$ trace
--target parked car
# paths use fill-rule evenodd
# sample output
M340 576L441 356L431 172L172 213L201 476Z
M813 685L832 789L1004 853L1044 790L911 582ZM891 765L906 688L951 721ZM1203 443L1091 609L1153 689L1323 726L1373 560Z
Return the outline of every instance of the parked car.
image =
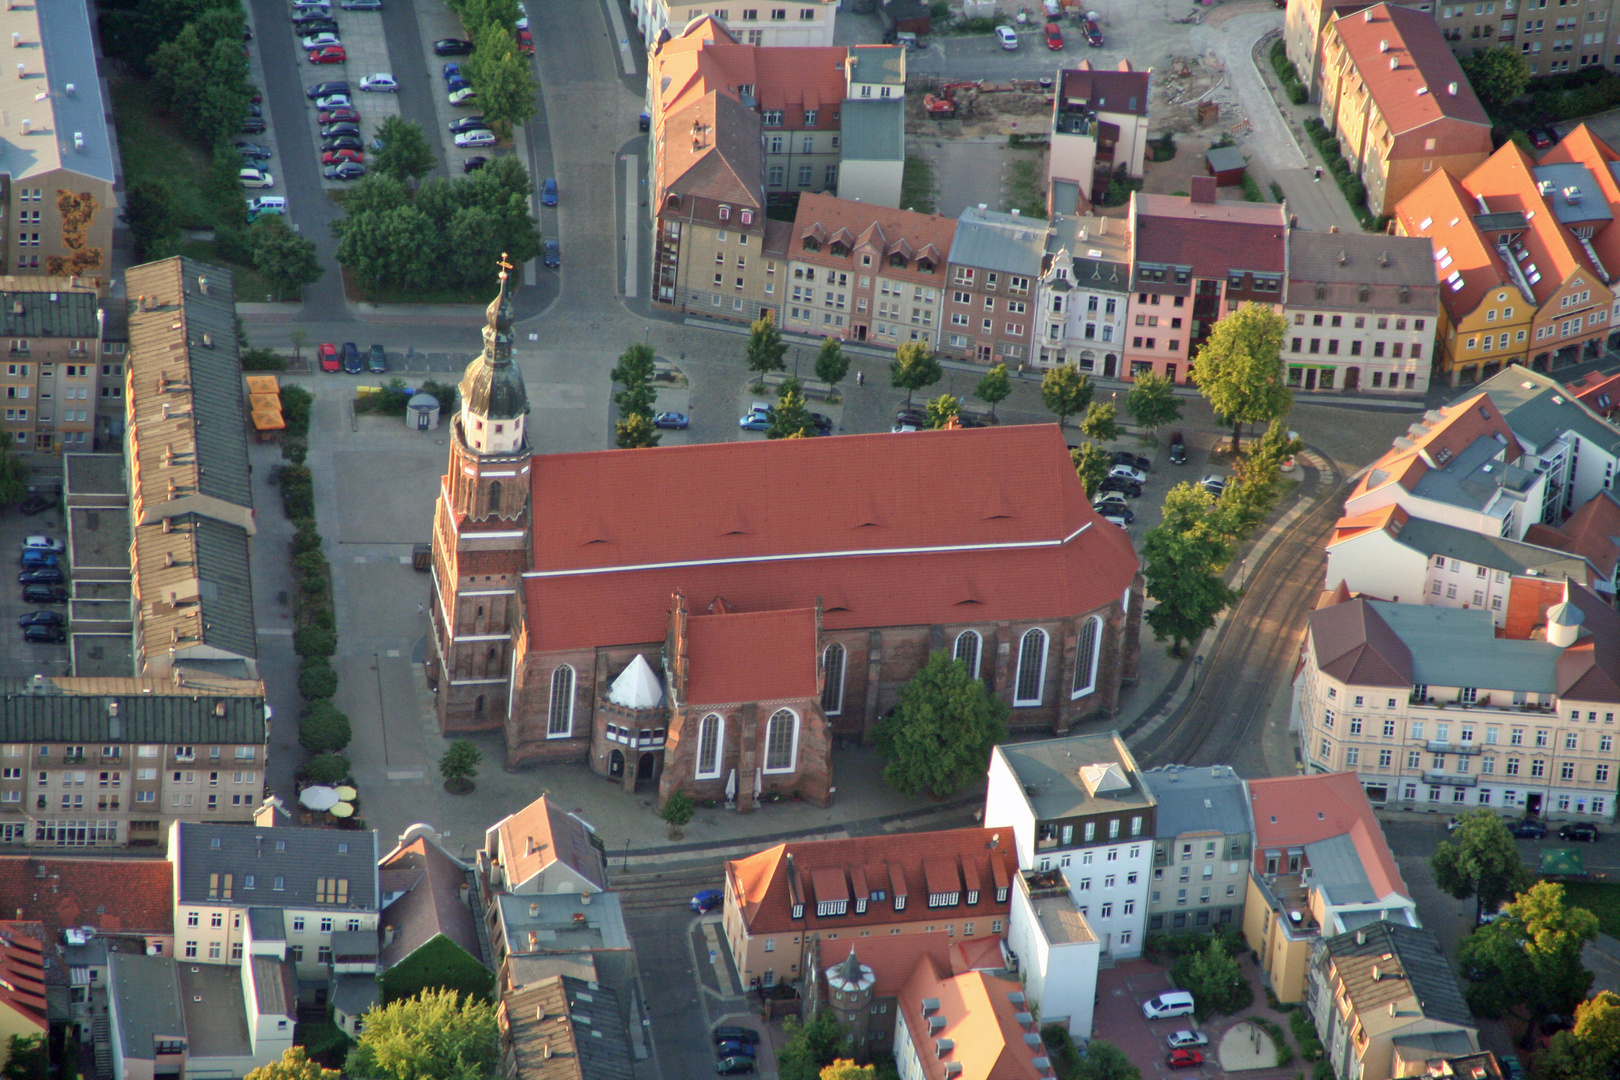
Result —
M1542 839L1546 837L1548 831L1545 825L1532 819L1523 819L1516 822L1511 826L1510 831L1515 838L1524 839Z
M829 435L833 429L834 424L831 418L821 413L812 411L808 414L818 434L823 435Z
M1167 1056L1167 1063L1170 1068L1175 1069L1200 1068L1205 1061L1200 1051L1188 1049L1177 1049L1170 1052Z
M1114 477L1106 477L1098 486L1097 490L1106 492L1110 491L1120 493L1130 498L1138 498L1142 495L1143 489L1142 485L1126 479Z
M1015 50L1019 48L1019 41L1017 33L1010 26L1002 25L995 28L995 33L1001 48L1007 50Z
M1124 495L1116 491L1102 491L1092 498L1092 506L1100 511L1107 507L1127 508L1128 504Z
M306 16L301 22L295 18L295 29L302 36L325 32L338 33L338 24L335 19L324 16Z
M302 47L308 51L330 46L342 46L342 41L336 32L328 31L321 31L304 36L301 40Z
M329 10L323 11L300 10L295 8L291 21L295 29L304 32L317 32L305 28L319 23L328 22L335 24L335 20L331 18Z
M261 118L254 118L250 117L245 119L240 123L239 131L244 134L262 134L267 131L267 123Z
M1127 528L1134 520L1134 513L1128 508L1112 505L1100 509L1099 514L1104 520L1121 528Z
M317 99L339 94L347 94L350 90L349 82L342 80L332 80L318 83L308 88L305 95L311 99ZM321 108L326 108L317 101Z
M24 585L40 583L49 584L61 584L65 579L60 567L42 567L35 569L21 571L18 577L19 583Z
M453 89L448 95L447 100L452 106L471 105L476 103L476 91L470 86L464 86Z
M63 615L59 612L40 610L19 616L18 621L19 626L24 628L34 625L61 625L65 620Z
M723 901L724 895L722 891L713 889L699 891L689 902L689 906L692 911L698 913L705 913L720 905Z
M374 343L370 347L368 354L368 370L372 373L385 373L387 369L386 351L382 345Z
M474 48L473 42L462 39L447 38L435 41L433 47L434 54L442 56L470 55Z
M1128 465L1144 473L1151 471L1151 462L1149 458L1140 455L1136 455L1126 451L1114 451L1111 458L1113 465Z
M20 560L20 565L26 569L49 567L54 567L58 565L58 556L51 552L35 550L23 551Z
M337 92L317 98L315 102L318 109L325 110L339 108L347 108L352 107L352 102L346 92Z
M398 84L390 73L378 73L362 77L359 87L360 91L381 92L391 93L398 91Z
M739 428L743 430L758 431L765 431L769 429L771 421L771 417L769 412L752 411L739 418Z
M24 552L33 551L52 553L58 553L63 551L65 546L62 541L43 535L29 535L22 541L21 548Z
M544 242L543 257L543 262L546 267L553 268L560 268L560 243L554 239L548 239Z
M382 0L340 0L340 6L346 10L365 10L376 11L382 8Z
M327 180L347 181L356 180L364 177L366 173L365 166L358 161L343 161L336 164L328 165L323 168L323 175Z
M713 1039L716 1043L725 1042L740 1042L752 1045L761 1042L759 1033L755 1029L734 1025L725 1025L714 1029L711 1034Z
M541 205L549 207L556 207L558 203L559 191L557 181L553 178L547 178L543 184L541 196Z
M465 174L469 174L482 168L487 165L489 160L487 157L474 155L465 159L462 166Z
M443 76L447 81L457 78L461 78L461 66L459 62L451 61L445 63L442 68Z
M459 148L485 146L493 145L497 141L494 133L486 129L475 130L459 133L454 136L454 143Z
M320 125L327 125L337 123L359 123L360 115L357 110L352 107L340 107L329 110L318 111L317 119Z
M1142 470L1138 469L1133 465L1125 464L1115 464L1110 467L1108 475L1112 478L1125 479L1140 484L1145 483L1146 475Z
M464 90L470 89L471 84L463 75L457 75L446 79L446 90L447 94L452 94Z
M1527 135L1533 147L1537 149L1543 149L1552 145L1559 139L1556 129L1549 124L1531 126L1527 131Z
M488 126L482 114L465 115L448 124L448 129L451 134L457 134L474 130L487 130Z
M318 352L320 367L323 372L333 373L338 372L341 368L337 347L334 343L327 342L319 345Z
M1557 835L1559 839L1569 841L1594 842L1600 839L1600 835L1596 825L1589 823L1570 823L1560 828Z
M320 150L323 154L333 151L349 149L349 150L362 151L364 147L362 140L357 136L349 135L344 135L325 140L320 146Z
M345 135L360 136L361 130L357 122L350 121L341 121L322 125L319 132L322 139L332 138Z
M362 369L361 357L357 345L353 342L345 342L342 347L342 365L345 372L351 374L360 374Z
M727 1057L720 1059L717 1063L717 1072L721 1075L750 1074L755 1072L755 1063L752 1058L744 1057Z
M309 62L313 64L328 64L345 63L347 59L346 51L342 45L329 46L314 50L309 53Z
M1043 35L1047 49L1055 51L1060 51L1064 49L1065 43L1062 31L1059 25L1054 22L1047 22L1043 29Z
M1179 465L1186 464L1188 455L1184 438L1180 431L1175 431L1170 435L1169 450L1169 459L1172 464Z
M292 7L295 12L306 12L319 11L330 15L330 5L329 0L292 0Z
M273 156L269 148L257 143L246 140L238 140L233 143L234 148L246 158L266 160Z
M1223 494L1227 484L1227 479L1217 474L1208 474L1201 478L1200 483L1208 492L1218 498Z
M655 427L667 429L685 429L689 427L689 416L683 413L671 411L662 411L654 415L653 422Z
M520 52L527 56L533 56L535 52L535 48L532 37L528 29L524 28L519 28L516 33L516 41Z
M1105 42L1099 26L1094 20L1087 18L1082 22L1082 30L1090 47L1101 47Z
M256 167L245 167L239 170L239 181L244 188L269 188L274 186L274 178L272 173Z
M24 630L24 641L31 643L58 644L65 643L67 637L65 628L58 624L39 624L27 626Z
M32 584L24 587L23 592L23 600L28 603L41 604L58 604L65 603L67 599L67 590L60 585L40 584Z
M1525 1073L1522 1065L1516 1054L1499 1055L1498 1061L1506 1080L1525 1080Z
M42 512L54 504L51 499L39 494L31 494L21 501L18 507L19 511L25 515L32 516Z
M1169 1036L1167 1040L1169 1047L1173 1049L1179 1049L1205 1046L1209 1042L1208 1038L1204 1033L1194 1030L1178 1030Z
M752 1044L728 1041L717 1044L715 1048L716 1053L720 1058L735 1057L744 1057L752 1059L756 1057L756 1046Z

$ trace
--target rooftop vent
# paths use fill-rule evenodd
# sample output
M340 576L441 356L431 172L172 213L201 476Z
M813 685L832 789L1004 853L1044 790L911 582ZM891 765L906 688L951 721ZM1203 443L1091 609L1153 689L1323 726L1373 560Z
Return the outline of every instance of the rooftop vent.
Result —
M1579 205L1582 199L1582 192L1578 185L1571 185L1564 187L1562 193L1566 203L1572 205Z
M1389 62L1389 67L1391 71L1398 70L1400 66L1398 57L1391 56Z
M1449 96L1456 96L1460 85L1454 81L1449 83L1448 84L1447 90Z
M1380 41L1380 52L1385 53L1389 52L1389 42L1386 38Z

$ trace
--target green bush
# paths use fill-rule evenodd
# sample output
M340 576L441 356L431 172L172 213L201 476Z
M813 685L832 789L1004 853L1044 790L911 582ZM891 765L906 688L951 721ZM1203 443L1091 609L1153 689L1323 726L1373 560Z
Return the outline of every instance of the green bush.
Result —
M1264 201L1262 192L1257 180L1249 173L1245 172L1241 182L1245 200L1251 202L1260 202Z
M315 513L312 475L307 467L300 465L286 465L279 468L275 479L281 492L285 515L290 519L312 518Z
M347 759L334 752L328 751L317 755L302 769L303 777L314 784L329 785L338 784L350 777L350 764Z
M1295 83L1287 87L1292 104L1301 105L1306 104L1309 98L1309 94L1307 89L1301 84Z
M691 798L684 791L676 790L666 801L659 813L660 817L670 825L678 828L688 824L694 815L696 807Z
M337 676L327 659L319 657L311 657L303 660L301 664L298 679L299 691L306 700L312 701L333 696L337 688Z
M313 396L308 389L295 384L281 386L280 393L283 417L285 423L283 447L285 452L286 440L291 439L303 440L307 438Z
M1285 195L1280 185L1275 181L1269 182L1269 189L1274 201L1280 203L1284 201Z
M292 567L296 572L303 575L324 577L329 576L329 565L318 548L301 552L292 558Z
M986 35L994 33L996 27L1002 20L994 18L968 18L964 17L955 21L949 27L947 32L954 35L974 35L979 34Z
M352 736L351 724L347 716L335 707L329 699L319 699L311 702L307 715L300 720L299 738L300 744L311 753L318 754L328 751L340 751L350 744Z
M316 528L316 522L310 518L305 518L294 522L296 529L292 542L292 551L295 555L307 552L319 552L322 543L322 539Z
M1286 1038L1280 1025L1268 1018L1260 1017L1249 1017L1248 1019L1265 1030L1273 1040L1276 1050L1275 1068L1283 1068L1290 1064L1294 1058L1293 1048Z
M262 348L245 349L241 354L241 366L244 371L282 371L286 369L286 361L271 350Z
M1308 1015L1300 1008L1289 1013L1290 1027L1299 1046L1302 1058L1308 1061L1316 1061L1321 1055L1323 1048L1315 1028Z
M336 635L329 629L317 626L301 626L294 631L293 640L295 652L301 657L307 658L312 657L331 658L336 652Z

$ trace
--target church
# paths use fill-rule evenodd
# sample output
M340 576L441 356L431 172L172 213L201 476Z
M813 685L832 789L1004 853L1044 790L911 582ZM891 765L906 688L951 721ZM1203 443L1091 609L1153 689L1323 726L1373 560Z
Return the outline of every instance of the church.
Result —
M426 660L443 734L502 730L508 769L541 762L581 762L627 791L657 787L660 804L677 790L751 809L762 799L797 798L824 805L831 799L833 742L864 741L932 651L948 649L1010 707L1010 730L1062 734L1080 721L1108 719L1137 669L1143 583L1129 537L1092 510L1057 425L1030 425L535 455L528 439L529 408L522 374L512 359L513 314L503 269L500 293L487 309L483 351L464 373L433 528L431 634Z

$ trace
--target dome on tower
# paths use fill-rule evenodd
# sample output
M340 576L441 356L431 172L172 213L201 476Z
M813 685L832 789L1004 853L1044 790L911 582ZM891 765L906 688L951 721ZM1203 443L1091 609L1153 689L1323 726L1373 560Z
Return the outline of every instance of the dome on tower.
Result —
M510 265L502 256L500 276L500 290L486 310L486 325L483 331L484 347L481 355L466 367L459 389L465 410L489 420L508 420L528 414L526 389L521 372L511 361L514 317L511 300L505 290Z

